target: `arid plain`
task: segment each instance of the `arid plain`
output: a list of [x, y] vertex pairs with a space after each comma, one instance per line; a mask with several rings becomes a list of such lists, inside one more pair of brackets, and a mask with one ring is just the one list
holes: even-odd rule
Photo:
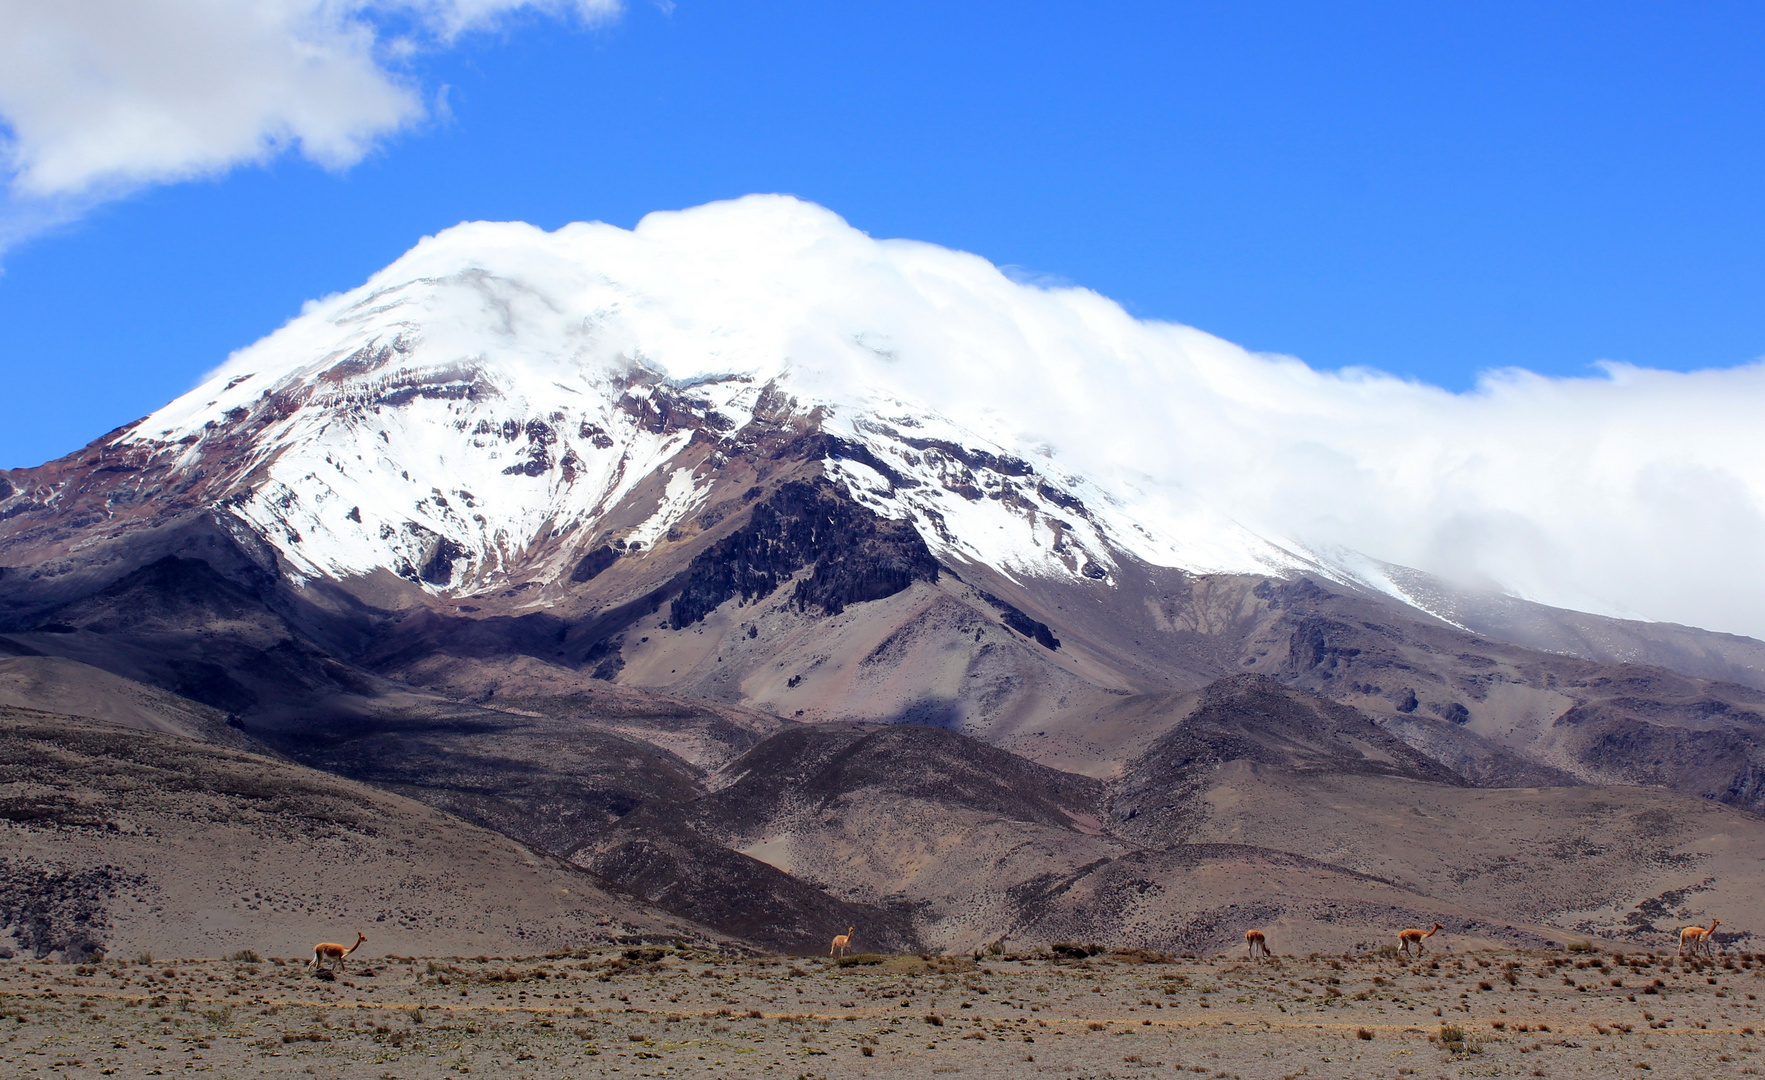
[[1667, 953], [1439, 951], [1415, 961], [1377, 951], [1354, 956], [1172, 958], [1151, 952], [1056, 956], [783, 958], [650, 946], [515, 959], [357, 956], [335, 980], [312, 973], [298, 960], [116, 958], [92, 964], [6, 963], [0, 972], [0, 1067], [7, 1075], [76, 1077], [166, 1075], [418, 1078], [472, 1074], [511, 1077], [820, 1077], [1021, 1076], [1035, 1072], [1077, 1077], [1205, 1076], [1214, 1078], [1542, 1076], [1700, 1077], [1759, 1075], [1764, 1065], [1757, 994], [1764, 968], [1750, 953], [1679, 964]]

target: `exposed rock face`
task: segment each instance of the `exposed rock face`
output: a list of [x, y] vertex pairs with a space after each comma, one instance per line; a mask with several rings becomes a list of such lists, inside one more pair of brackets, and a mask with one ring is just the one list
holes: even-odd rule
[[1047, 624], [1031, 618], [1014, 606], [987, 593], [981, 593], [982, 598], [998, 610], [1005, 625], [1025, 636], [1034, 640], [1045, 648], [1052, 650], [1060, 648], [1060, 642], [1053, 635]]
[[610, 545], [601, 545], [580, 558], [571, 573], [570, 580], [576, 584], [589, 581], [602, 572], [612, 566], [618, 557], [618, 552]]
[[731, 598], [746, 603], [768, 595], [806, 566], [813, 571], [794, 585], [790, 599], [801, 608], [814, 607], [831, 616], [841, 613], [848, 604], [880, 599], [901, 591], [917, 580], [938, 581], [939, 565], [915, 530], [905, 522], [890, 521], [860, 507], [826, 481], [787, 483], [751, 511], [749, 522], [707, 548], [692, 561], [671, 607], [670, 624], [676, 630], [692, 625]]

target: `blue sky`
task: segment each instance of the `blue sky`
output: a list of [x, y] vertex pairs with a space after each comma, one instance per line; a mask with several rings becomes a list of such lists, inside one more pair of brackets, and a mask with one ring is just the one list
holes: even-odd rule
[[534, 10], [385, 62], [428, 107], [348, 168], [321, 168], [296, 150], [192, 180], [143, 185], [11, 245], [0, 278], [0, 468], [38, 464], [156, 408], [227, 356], [296, 314], [305, 299], [356, 285], [424, 235], [469, 218], [635, 223], [643, 214], [758, 191], [786, 191], [828, 206], [871, 235], [923, 239], [1106, 293], [1140, 316], [1184, 321], [1254, 349], [1293, 354], [1322, 369], [1361, 364], [1462, 390], [1484, 369], [1516, 365], [1547, 374], [1581, 374], [1604, 358], [1679, 370], [1736, 365], [1765, 357], [1765, 10], [1758, 5], [848, 4], [678, 1], [668, 9], [637, 1], [598, 23]]

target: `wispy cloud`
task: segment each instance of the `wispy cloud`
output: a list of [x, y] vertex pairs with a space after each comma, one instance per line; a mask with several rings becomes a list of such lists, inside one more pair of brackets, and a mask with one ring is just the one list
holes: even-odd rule
[[111, 199], [146, 186], [208, 176], [291, 152], [333, 170], [354, 165], [382, 139], [427, 115], [426, 95], [405, 67], [416, 53], [452, 46], [462, 35], [495, 27], [523, 10], [595, 22], [617, 15], [621, 0], [0, 0], [0, 180], [5, 186], [0, 212], [0, 248]]

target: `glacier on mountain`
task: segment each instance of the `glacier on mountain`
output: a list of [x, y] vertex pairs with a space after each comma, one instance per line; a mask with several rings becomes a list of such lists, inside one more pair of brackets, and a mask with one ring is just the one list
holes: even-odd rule
[[[863, 320], [811, 300], [774, 267], [769, 275], [706, 270], [691, 252], [659, 257], [632, 234], [603, 225], [575, 225], [549, 234], [525, 225], [471, 224], [430, 239], [358, 290], [314, 303], [285, 328], [235, 355], [195, 390], [141, 421], [128, 438], [165, 446], [194, 465], [229, 426], [279, 412], [252, 439], [231, 507], [277, 547], [300, 575], [346, 577], [391, 568], [436, 590], [482, 587], [521, 567], [535, 539], [596, 521], [648, 476], [668, 476], [653, 513], [621, 538], [634, 548], [652, 546], [702, 502], [711, 478], [673, 464], [693, 433], [649, 431], [630, 411], [631, 399], [664, 390], [730, 431], [749, 424], [763, 395], [776, 396], [832, 434], [867, 449], [909, 482], [897, 485], [855, 459], [829, 458], [828, 474], [883, 517], [915, 519], [934, 552], [1016, 574], [1108, 576], [1115, 551], [1195, 571], [1287, 572], [1311, 561], [1199, 506], [1160, 518], [1128, 478], [1112, 487], [1062, 464], [1059, 450], [1038, 438], [1008, 435], [1010, 420], [985, 405], [964, 419], [993, 430], [991, 437], [893, 390], [901, 349], [934, 347], [908, 337], [885, 307]], [[789, 224], [830, 228], [831, 214], [790, 200], [746, 200], [727, 211], [767, 218], [769, 234], [792, 235]], [[973, 257], [906, 243], [888, 246], [913, 260], [930, 257], [1006, 293], [1021, 289]], [[975, 454], [992, 466], [960, 470], [980, 484], [953, 495], [938, 446]], [[879, 248], [840, 224], [849, 244]]]

